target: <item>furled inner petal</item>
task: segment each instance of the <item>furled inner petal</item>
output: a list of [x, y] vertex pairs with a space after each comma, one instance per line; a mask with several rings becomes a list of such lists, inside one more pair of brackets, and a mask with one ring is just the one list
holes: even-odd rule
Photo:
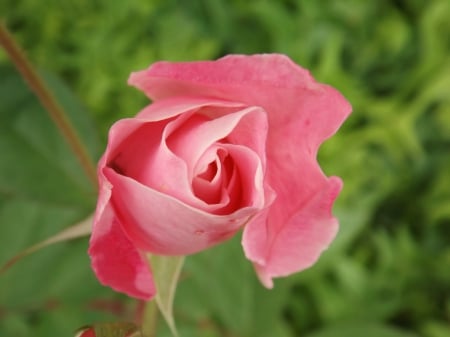
[[227, 174], [223, 170], [222, 163], [219, 154], [215, 159], [208, 164], [205, 170], [202, 171], [193, 178], [192, 185], [193, 192], [198, 198], [202, 200], [208, 204], [216, 204], [221, 202], [221, 197], [223, 194], [223, 186], [226, 181], [223, 176]]
[[[192, 183], [192, 187], [195, 195], [208, 204], [208, 211], [217, 214], [226, 214], [232, 212], [241, 206], [250, 206], [248, 205], [243, 205], [241, 195], [242, 183], [240, 178], [240, 174], [234, 162], [227, 149], [221, 144], [217, 144], [209, 149], [201, 159], [198, 166], [200, 167], [199, 173], [194, 176]], [[215, 155], [214, 160], [205, 165], [210, 160], [211, 154]], [[206, 171], [202, 168], [207, 167]]]
[[209, 106], [200, 109], [181, 124], [176, 122], [171, 123], [166, 129], [164, 135], [168, 148], [176, 155], [184, 160], [188, 166], [189, 173], [189, 177], [193, 177], [195, 166], [203, 155], [211, 145], [222, 140], [227, 143], [239, 144], [248, 147], [258, 154], [261, 159], [264, 167], [265, 163], [265, 145], [267, 133], [267, 117], [265, 111], [258, 107], [248, 107], [244, 109], [228, 108]]
[[[233, 159], [234, 171], [236, 174], [230, 177], [229, 190], [230, 198], [235, 201], [239, 200], [240, 205], [259, 205], [259, 207], [263, 207], [264, 203], [264, 176], [262, 164], [260, 159], [255, 152], [245, 146], [232, 144], [225, 144], [223, 145], [227, 150], [231, 159]], [[235, 183], [239, 179], [239, 184]], [[240, 189], [237, 188], [238, 185]]]
[[[215, 107], [210, 106], [197, 110], [191, 110], [165, 121], [151, 122], [144, 122], [118, 146], [107, 165], [120, 174], [129, 177], [146, 186], [173, 197], [193, 207], [215, 214], [226, 214], [234, 211], [239, 207], [250, 206], [254, 203], [260, 205], [263, 198], [253, 197], [262, 192], [262, 178], [265, 160], [263, 151], [267, 129], [267, 117], [264, 111], [257, 107], [250, 107], [239, 110], [234, 107], [217, 107], [220, 112], [219, 117], [212, 119], [211, 111]], [[251, 138], [245, 130], [253, 125], [260, 126], [262, 130]], [[229, 144], [228, 136], [232, 139], [233, 143]]]
[[[192, 183], [194, 194], [207, 203], [207, 210], [215, 214], [226, 214], [241, 207], [252, 205], [260, 205], [257, 207], [262, 207], [264, 200], [263, 175], [262, 165], [260, 159], [252, 150], [240, 145], [218, 143], [211, 147], [198, 162], [199, 172], [194, 178]], [[206, 172], [213, 179], [209, 180], [203, 179]], [[215, 175], [211, 176], [213, 171], [215, 171]]]
[[206, 169], [202, 172], [197, 175], [197, 178], [201, 179], [208, 182], [212, 183], [217, 180], [219, 170], [218, 165], [218, 160], [214, 160], [216, 161], [209, 163]]

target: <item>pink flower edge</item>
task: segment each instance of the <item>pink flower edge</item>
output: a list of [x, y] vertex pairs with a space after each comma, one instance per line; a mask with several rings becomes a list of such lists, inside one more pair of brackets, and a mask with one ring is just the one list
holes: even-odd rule
[[117, 291], [139, 299], [147, 300], [153, 298], [156, 293], [156, 289], [150, 267], [145, 257], [131, 242], [121, 228], [121, 226], [114, 213], [109, 202], [111, 192], [109, 184], [103, 184], [100, 193], [93, 230], [90, 241], [90, 246], [88, 252], [91, 258], [91, 265], [97, 277], [102, 284], [110, 287]]

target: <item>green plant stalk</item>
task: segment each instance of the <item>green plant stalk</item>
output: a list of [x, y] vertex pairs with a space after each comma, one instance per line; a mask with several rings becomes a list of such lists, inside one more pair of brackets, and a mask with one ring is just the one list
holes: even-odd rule
[[145, 303], [145, 305], [142, 317], [142, 324], [141, 328], [142, 334], [143, 337], [156, 337], [157, 324], [158, 318], [158, 308], [155, 300], [153, 300]]
[[97, 186], [97, 179], [95, 166], [79, 136], [68, 118], [66, 113], [32, 65], [27, 58], [25, 54], [16, 42], [4, 23], [0, 22], [0, 43], [23, 78], [38, 98], [41, 103], [44, 107], [77, 158], [86, 175], [95, 186]]

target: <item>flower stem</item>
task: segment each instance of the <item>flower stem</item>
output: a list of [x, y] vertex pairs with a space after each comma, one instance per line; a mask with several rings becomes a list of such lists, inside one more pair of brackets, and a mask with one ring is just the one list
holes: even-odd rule
[[13, 63], [26, 82], [44, 107], [77, 158], [86, 175], [96, 187], [97, 185], [97, 179], [95, 166], [79, 136], [69, 120], [66, 114], [49, 89], [27, 58], [25, 54], [21, 49], [14, 39], [12, 35], [8, 30], [2, 21], [0, 24], [0, 43], [3, 47]]
[[145, 303], [144, 312], [143, 311], [142, 322], [142, 333], [143, 337], [156, 337], [156, 333], [158, 316], [158, 308], [155, 300], [153, 300]]

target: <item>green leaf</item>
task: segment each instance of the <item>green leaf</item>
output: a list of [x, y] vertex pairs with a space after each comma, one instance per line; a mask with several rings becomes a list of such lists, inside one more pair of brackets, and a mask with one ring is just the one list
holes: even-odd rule
[[173, 315], [173, 302], [180, 274], [184, 261], [184, 256], [167, 256], [149, 255], [149, 261], [150, 261], [157, 290], [156, 300], [158, 307], [174, 336], [178, 336]]
[[[257, 278], [252, 265], [245, 257], [240, 242], [240, 235], [236, 235], [233, 239], [206, 251], [187, 258], [178, 289], [178, 293], [175, 302], [175, 313], [185, 319], [178, 322], [181, 336], [207, 336], [207, 332], [215, 332], [211, 336], [233, 335], [251, 337], [289, 337], [293, 335], [287, 326], [283, 312], [289, 295], [290, 279], [276, 281], [274, 289], [269, 290], [263, 287]], [[197, 326], [196, 333], [190, 333], [193, 325]]]
[[[92, 208], [95, 200], [96, 192], [96, 187], [91, 184], [84, 174], [78, 162], [45, 111], [14, 70], [9, 67], [0, 67], [0, 100], [2, 104], [0, 108], [0, 151], [2, 155], [0, 159], [0, 193], [6, 196], [60, 205], [66, 207], [74, 205], [78, 207]], [[65, 93], [58, 97], [64, 107], [71, 104], [72, 108], [68, 110], [71, 120], [77, 121], [76, 125], [86, 130], [81, 133], [86, 142], [91, 143], [91, 153], [95, 152], [98, 144], [95, 134], [89, 126], [89, 119], [85, 111], [77, 108], [77, 104], [73, 103], [71, 96], [67, 94], [64, 84], [54, 79], [52, 83], [54, 87], [62, 87], [57, 91]]]
[[2, 268], [0, 268], [0, 275], [3, 273], [24, 257], [52, 244], [78, 238], [89, 235], [91, 231], [93, 216], [89, 216], [88, 218], [78, 223], [67, 228], [45, 240], [26, 249], [22, 251], [16, 255], [6, 262]]
[[[82, 226], [70, 229], [68, 227], [83, 220], [92, 212], [95, 205], [96, 189], [84, 175], [77, 161], [47, 114], [16, 72], [11, 67], [2, 65], [0, 71], [0, 174], [0, 266], [4, 265], [11, 257], [27, 248], [54, 236], [47, 244], [87, 233], [89, 227], [87, 222]], [[52, 335], [71, 335], [76, 327], [91, 322], [93, 318], [100, 320], [113, 320], [111, 312], [98, 313], [88, 307], [87, 303], [112, 293], [107, 289], [101, 286], [92, 274], [87, 253], [87, 239], [82, 239], [59, 245], [54, 245], [38, 251], [22, 260], [0, 276], [0, 302], [7, 321], [16, 322], [34, 322], [29, 334], [38, 337]], [[96, 156], [99, 143], [89, 116], [61, 81], [54, 79], [52, 86], [60, 87], [56, 96], [64, 106], [70, 105], [69, 116], [91, 151], [92, 157]], [[23, 336], [21, 325], [12, 323], [8, 325], [0, 324], [0, 336]], [[51, 310], [53, 306], [58, 310]]]

